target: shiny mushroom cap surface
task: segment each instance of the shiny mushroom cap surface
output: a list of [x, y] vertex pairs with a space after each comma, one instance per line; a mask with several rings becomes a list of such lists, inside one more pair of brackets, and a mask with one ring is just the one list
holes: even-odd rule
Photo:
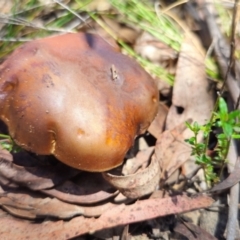
[[85, 33], [69, 33], [61, 35], [45, 38], [29, 42], [16, 49], [0, 67], [0, 117], [7, 125], [11, 136], [18, 145], [27, 150], [38, 154], [45, 155], [53, 154], [57, 159], [68, 165], [81, 170], [102, 172], [113, 168], [121, 164], [126, 153], [133, 144], [134, 140], [137, 135], [145, 132], [157, 113], [158, 105], [158, 91], [154, 80], [132, 59], [122, 54], [103, 39], [97, 35]]

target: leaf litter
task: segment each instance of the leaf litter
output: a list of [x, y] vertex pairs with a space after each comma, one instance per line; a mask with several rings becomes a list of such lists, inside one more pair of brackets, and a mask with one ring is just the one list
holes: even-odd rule
[[[58, 221], [54, 222], [50, 221], [43, 222], [42, 224], [35, 224], [28, 221], [24, 221], [8, 216], [1, 218], [1, 224], [0, 235], [3, 239], [10, 238], [24, 239], [28, 238], [33, 239], [37, 237], [40, 239], [53, 239], [57, 237], [59, 239], [67, 239], [87, 233], [93, 233], [98, 230], [146, 220], [161, 216], [183, 212], [210, 206], [213, 202], [212, 198], [205, 196], [198, 196], [193, 198], [182, 195], [172, 197], [159, 199], [150, 199], [138, 201], [134, 204], [130, 205], [126, 205], [122, 204], [117, 206], [109, 206], [99, 218], [85, 218], [82, 216], [76, 217], [69, 221]], [[26, 230], [31, 228], [31, 231]]]
[[211, 189], [210, 188], [210, 192], [220, 191], [228, 189], [232, 187], [240, 181], [240, 158], [239, 156], [234, 167], [234, 169], [229, 175], [226, 179], [216, 185]]
[[[186, 128], [184, 121], [192, 114], [187, 114], [174, 124], [170, 124], [169, 115], [171, 111], [171, 107], [167, 117], [167, 130], [163, 130], [167, 110], [162, 117], [161, 110], [155, 120], [154, 127], [150, 127], [151, 134], [157, 138], [156, 145], [143, 149], [133, 158], [128, 160], [123, 166], [122, 173], [115, 175], [105, 172], [101, 180], [101, 174], [92, 174], [74, 170], [62, 171], [67, 167], [58, 163], [54, 166], [37, 166], [25, 167], [14, 163], [8, 155], [9, 160], [5, 158], [6, 150], [2, 154], [0, 175], [14, 184], [14, 190], [10, 190], [11, 185], [2, 182], [2, 190], [0, 203], [3, 209], [11, 214], [1, 218], [1, 225], [0, 236], [3, 238], [15, 236], [19, 236], [18, 239], [28, 237], [32, 238], [51, 239], [55, 238], [62, 239], [70, 238], [108, 228], [134, 223], [172, 214], [176, 214], [210, 206], [215, 201], [210, 197], [203, 195], [189, 197], [183, 194], [172, 196], [141, 199], [158, 190], [167, 179], [190, 157], [190, 148], [184, 141], [184, 132]], [[124, 197], [120, 204], [113, 201], [119, 190]], [[34, 224], [30, 221], [19, 221], [17, 217], [34, 220], [48, 220]], [[9, 221], [15, 225], [14, 229], [9, 227]], [[66, 220], [64, 222], [59, 220], [50, 220], [54, 218]], [[188, 109], [192, 111], [190, 105]], [[24, 229], [29, 229], [28, 233]]]
[[[176, 77], [173, 92], [172, 104], [169, 108], [161, 103], [159, 107], [159, 113], [147, 132], [156, 139], [156, 144], [149, 145], [144, 149], [140, 149], [135, 157], [126, 160], [118, 176], [108, 173], [98, 174], [86, 173], [69, 168], [54, 161], [50, 164], [28, 165], [30, 158], [35, 163], [31, 155], [26, 163], [15, 155], [14, 159], [6, 150], [0, 150], [0, 182], [1, 186], [0, 197], [0, 204], [2, 208], [0, 215], [0, 239], [24, 239], [28, 238], [35, 239], [68, 239], [88, 233], [92, 234], [100, 230], [130, 224], [168, 215], [182, 213], [196, 209], [209, 207], [214, 201], [211, 197], [204, 195], [188, 196], [182, 192], [174, 196], [168, 194], [164, 197], [161, 193], [157, 198], [151, 198], [151, 193], [158, 193], [159, 189], [164, 188], [164, 182], [190, 158], [191, 149], [184, 140], [190, 136], [184, 122], [190, 119], [202, 123], [209, 119], [213, 106], [213, 94], [207, 81], [204, 66], [204, 54], [199, 53], [199, 45], [186, 38], [181, 50], [176, 69]], [[195, 229], [199, 234], [199, 239], [214, 239], [199, 229]], [[186, 231], [176, 227], [175, 230], [186, 236], [190, 236]], [[153, 41], [156, 48], [164, 46], [161, 42]], [[175, 53], [171, 53], [171, 60], [176, 57]], [[166, 59], [161, 58], [157, 60], [162, 63]], [[117, 201], [118, 197], [123, 201]]]
[[[175, 81], [173, 91], [172, 104], [169, 110], [166, 121], [166, 128], [171, 129], [191, 119], [192, 122], [196, 122], [201, 125], [205, 124], [210, 117], [214, 107], [214, 102], [215, 102], [213, 89], [211, 88], [210, 83], [207, 79], [204, 62], [205, 60], [205, 53], [200, 44], [197, 38], [192, 35], [186, 35], [185, 39], [182, 45], [177, 65]], [[182, 167], [182, 171], [185, 176], [191, 175], [192, 172], [195, 172], [198, 166], [194, 164], [194, 159], [188, 150], [189, 154], [184, 156], [187, 161]], [[190, 129], [186, 128], [182, 135], [183, 139], [188, 139], [194, 135]], [[203, 141], [203, 135], [199, 133], [198, 141]]]

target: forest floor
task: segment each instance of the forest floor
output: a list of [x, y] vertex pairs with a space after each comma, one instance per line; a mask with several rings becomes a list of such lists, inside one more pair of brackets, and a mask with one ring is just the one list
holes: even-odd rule
[[[137, 61], [154, 80], [159, 94], [158, 113], [146, 132], [135, 139], [134, 146], [128, 151], [121, 166], [113, 170], [102, 173], [88, 172], [75, 169], [65, 165], [52, 156], [31, 153], [17, 146], [7, 127], [19, 120], [15, 127], [24, 128], [18, 117], [10, 119], [3, 117], [8, 105], [13, 109], [10, 103], [19, 101], [14, 94], [7, 104], [2, 99], [16, 86], [9, 84], [12, 78], [21, 78], [19, 67], [25, 59], [25, 55], [14, 55], [9, 73], [3, 73], [6, 68], [0, 66], [0, 117], [5, 123], [1, 123], [0, 182], [0, 239], [11, 239], [139, 239], [190, 239], [240, 239], [239, 222], [239, 195], [240, 163], [239, 150], [240, 126], [239, 122], [240, 76], [239, 54], [240, 50], [239, 37], [240, 30], [238, 9], [239, 5], [238, 1], [190, 0], [183, 1], [91, 0], [28, 0], [18, 1], [0, 0], [0, 61], [3, 66], [13, 51], [28, 42], [33, 42], [37, 39], [69, 33], [86, 32], [96, 34], [122, 53]], [[128, 66], [115, 69], [115, 65], [110, 63], [112, 79], [119, 79]], [[95, 98], [87, 90], [79, 97], [79, 101], [89, 101]], [[98, 67], [95, 60], [85, 68], [89, 73]], [[68, 114], [67, 110], [56, 116], [61, 120]], [[94, 123], [90, 122], [85, 132], [95, 129]], [[69, 64], [68, 72], [75, 71], [74, 64]], [[71, 53], [75, 51], [74, 47], [65, 43]], [[128, 94], [133, 95], [138, 86], [134, 86]], [[26, 91], [37, 95], [30, 86]], [[71, 126], [70, 116], [65, 127]], [[26, 71], [35, 66], [24, 66]], [[72, 55], [58, 52], [68, 58]], [[51, 56], [45, 57], [46, 61], [51, 61]], [[102, 151], [94, 149], [94, 153]], [[139, 102], [144, 96], [139, 96]], [[37, 114], [39, 109], [33, 109]], [[36, 135], [36, 140], [42, 134]]]

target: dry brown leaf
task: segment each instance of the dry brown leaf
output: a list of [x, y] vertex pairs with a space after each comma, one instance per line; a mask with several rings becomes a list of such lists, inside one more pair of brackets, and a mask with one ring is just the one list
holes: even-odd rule
[[14, 188], [17, 188], [18, 186], [18, 184], [12, 182], [11, 179], [8, 179], [0, 175], [0, 186], [6, 186]]
[[159, 183], [160, 175], [160, 170], [158, 161], [153, 157], [148, 167], [143, 170], [136, 173], [125, 176], [119, 176], [113, 175], [109, 173], [103, 173], [104, 178], [121, 192], [121, 193], [129, 198], [133, 198], [133, 199], [142, 197], [143, 196], [151, 193], [155, 190]]
[[226, 179], [213, 187], [210, 191], [211, 192], [224, 190], [230, 188], [239, 182], [240, 182], [240, 157], [238, 157], [238, 161], [237, 159], [233, 172], [231, 172], [227, 179]]
[[[196, 121], [200, 124], [204, 124], [210, 117], [214, 106], [213, 92], [210, 88], [207, 78], [205, 70], [205, 56], [199, 51], [200, 45], [196, 46], [197, 42], [195, 38], [194, 44], [192, 38], [189, 37], [185, 39], [182, 45], [180, 54], [177, 66], [177, 70], [174, 85], [173, 91], [172, 104], [169, 110], [166, 123], [167, 129], [171, 129], [176, 126], [182, 123], [190, 118]], [[183, 137], [189, 137], [189, 135], [185, 136]]]
[[89, 184], [85, 185], [87, 184], [78, 185], [73, 182], [69, 181], [67, 181], [60, 185], [55, 187], [54, 189], [48, 189], [42, 190], [40, 191], [50, 196], [55, 197], [66, 202], [73, 203], [84, 204], [88, 204], [97, 203], [104, 200], [108, 199], [111, 197], [115, 196], [118, 192], [116, 190], [107, 192], [108, 191], [104, 191], [104, 185], [103, 188], [99, 187], [100, 188], [93, 193], [88, 193], [87, 188], [90, 187], [91, 189], [91, 183], [92, 183], [91, 179], [87, 178], [89, 179]]
[[187, 237], [188, 240], [217, 240], [217, 238], [216, 238], [200, 227], [188, 222], [189, 223], [182, 224], [184, 223], [179, 223], [175, 226], [174, 231], [180, 233], [186, 237]]
[[4, 149], [2, 149], [1, 145], [0, 147], [0, 159], [3, 159], [1, 158], [8, 160], [10, 162], [14, 161], [13, 160], [13, 157], [11, 153], [8, 151]]
[[165, 67], [169, 66], [171, 61], [173, 62], [173, 60], [177, 58], [177, 54], [175, 50], [174, 50], [166, 44], [160, 41], [152, 35], [146, 32], [142, 32], [144, 33], [138, 38], [134, 47], [135, 51], [142, 56], [147, 59], [154, 63], [158, 63]]
[[99, 216], [108, 209], [115, 205], [111, 203], [108, 203], [96, 206], [90, 207], [84, 207], [72, 204], [66, 203], [55, 198], [50, 198], [38, 193], [30, 191], [22, 191], [19, 189], [14, 192], [6, 192], [3, 196], [3, 193], [0, 198], [0, 205], [7, 211], [13, 215], [30, 219], [33, 219], [49, 217], [53, 217], [61, 219], [68, 219], [78, 215], [82, 215], [90, 217], [95, 217]]
[[113, 200], [113, 202], [119, 204], [123, 203], [127, 204], [128, 203], [132, 203], [133, 200], [128, 198], [121, 193], [119, 193]]
[[154, 120], [151, 124], [149, 128], [148, 127], [148, 132], [152, 134], [157, 140], [163, 131], [165, 125], [165, 121], [168, 113], [168, 107], [164, 104], [160, 103], [159, 106], [158, 113]]
[[139, 151], [135, 157], [127, 160], [123, 167], [122, 172], [123, 175], [126, 175], [133, 174], [139, 169], [143, 167], [143, 166], [148, 164], [151, 156], [154, 150], [154, 147], [149, 147], [146, 149], [142, 149], [144, 150]]
[[189, 145], [185, 142], [184, 141], [183, 133], [186, 129], [186, 125], [183, 123], [178, 126], [170, 130], [165, 130], [159, 138], [156, 144], [155, 153], [156, 157], [159, 162], [161, 171], [161, 182], [165, 182], [173, 172], [179, 168], [183, 163], [187, 161], [190, 155], [191, 151], [191, 149]]
[[[12, 182], [21, 186], [25, 186], [28, 188], [35, 190], [39, 190], [53, 187], [55, 185], [61, 183], [66, 180], [77, 175], [79, 172], [78, 170], [71, 168], [61, 163], [59, 163], [54, 166], [46, 166], [26, 167], [17, 165], [8, 160], [4, 158], [0, 158], [0, 174], [2, 179], [11, 180], [7, 183], [12, 183]], [[4, 184], [3, 180], [0, 184]]]
[[[186, 121], [190, 118], [194, 121], [198, 122], [200, 124], [204, 124], [208, 119], [209, 121], [214, 105], [214, 101], [213, 92], [207, 79], [205, 68], [205, 56], [202, 49], [201, 45], [197, 39], [192, 36], [187, 36], [182, 44], [181, 50], [178, 62], [174, 86], [173, 91], [172, 104], [169, 110], [166, 122], [166, 128], [171, 129], [180, 124]], [[195, 161], [190, 161], [182, 166], [183, 174], [188, 175], [195, 171], [196, 171], [197, 167], [193, 162]], [[183, 134], [184, 139], [187, 139], [193, 136], [193, 133], [188, 129], [186, 129]], [[202, 137], [200, 134], [198, 141], [202, 141]], [[189, 153], [188, 159], [193, 159]]]
[[69, 221], [46, 221], [42, 223], [34, 223], [20, 219], [15, 218], [8, 216], [4, 216], [0, 218], [0, 222], [1, 226], [0, 231], [0, 238], [8, 240], [13, 239], [23, 240], [24, 239], [37, 239], [46, 240], [57, 239], [59, 240], [72, 238], [87, 233], [92, 233], [99, 230], [113, 227], [138, 222], [172, 214], [180, 213], [200, 208], [209, 207], [214, 201], [211, 197], [201, 195], [193, 197], [188, 197], [185, 195], [180, 195], [161, 199], [153, 199], [141, 200], [131, 205], [120, 205], [112, 207], [104, 212], [99, 218], [92, 218], [76, 217]]

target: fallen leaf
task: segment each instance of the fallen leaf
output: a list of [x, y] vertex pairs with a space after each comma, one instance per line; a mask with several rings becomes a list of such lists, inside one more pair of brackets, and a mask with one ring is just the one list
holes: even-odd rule
[[167, 115], [168, 113], [168, 109], [166, 105], [161, 103], [159, 105], [158, 113], [157, 115], [151, 124], [148, 129], [148, 132], [152, 135], [157, 139], [158, 139], [162, 132], [163, 132]]
[[83, 204], [90, 204], [97, 203], [101, 201], [106, 200], [114, 196], [119, 192], [117, 191], [112, 189], [112, 191], [106, 192], [108, 191], [104, 191], [104, 185], [101, 189], [101, 187], [93, 193], [87, 193], [87, 190], [89, 186], [91, 189], [91, 183], [92, 183], [90, 178], [88, 178], [89, 180], [89, 184], [85, 185], [87, 184], [78, 185], [73, 182], [69, 181], [64, 182], [63, 184], [59, 185], [52, 189], [45, 189], [40, 191], [50, 196], [55, 197], [66, 202], [72, 203]]
[[[210, 84], [207, 79], [205, 68], [205, 54], [203, 49], [197, 38], [191, 35], [192, 36], [186, 36], [184, 41], [182, 44], [177, 66], [176, 74], [173, 91], [172, 104], [169, 110], [166, 122], [166, 129], [172, 129], [191, 118], [195, 122], [197, 122], [201, 125], [210, 119], [214, 105], [213, 89], [211, 89]], [[182, 173], [185, 175], [191, 175], [192, 172], [196, 171], [197, 167], [194, 163], [194, 157], [191, 157], [189, 151], [189, 156], [186, 156], [187, 159], [192, 160], [182, 166]], [[193, 136], [191, 129], [186, 129], [183, 133], [183, 138], [187, 139]], [[203, 136], [199, 133], [198, 141], [202, 140]]]
[[[28, 188], [35, 190], [39, 190], [53, 187], [55, 185], [61, 183], [66, 180], [77, 175], [80, 171], [67, 166], [61, 163], [59, 163], [54, 166], [46, 166], [26, 167], [17, 165], [8, 160], [4, 158], [0, 158], [0, 174], [2, 179], [9, 180], [8, 183], [14, 183], [21, 186], [25, 186]], [[3, 180], [0, 184], [4, 184]]]
[[164, 131], [157, 141], [155, 149], [155, 154], [160, 166], [161, 172], [161, 182], [164, 183], [174, 172], [176, 170], [183, 164], [188, 160], [191, 153], [191, 149], [189, 145], [184, 141], [183, 133], [186, 129], [186, 125], [183, 123], [178, 126], [170, 130], [168, 130]]
[[198, 226], [195, 225], [189, 222], [183, 224], [178, 222], [176, 226], [174, 227], [174, 231], [179, 233], [186, 237], [189, 240], [217, 240], [217, 238], [216, 238], [203, 229]]
[[128, 198], [121, 193], [119, 193], [113, 200], [114, 203], [119, 203], [117, 204], [125, 203], [126, 204], [133, 201], [133, 200]]
[[229, 176], [223, 181], [216, 185], [211, 189], [210, 188], [210, 192], [212, 192], [224, 190], [230, 188], [239, 182], [240, 182], [240, 157], [238, 157], [238, 158], [235, 165], [233, 172], [231, 172]]
[[24, 191], [19, 189], [14, 192], [6, 192], [5, 194], [1, 194], [0, 201], [0, 205], [7, 211], [12, 214], [12, 215], [30, 219], [44, 218], [49, 217], [53, 217], [61, 219], [68, 219], [78, 215], [83, 215], [89, 217], [95, 217], [99, 216], [112, 206], [115, 206], [111, 202], [95, 206], [88, 207], [75, 205], [76, 204], [70, 204], [59, 200], [55, 198], [51, 198], [47, 197], [42, 194], [36, 192], [28, 191]]
[[158, 161], [153, 157], [148, 167], [143, 170], [136, 173], [125, 176], [121, 176], [113, 175], [109, 173], [103, 173], [103, 177], [110, 183], [120, 191], [121, 193], [129, 198], [136, 199], [151, 193], [156, 189], [159, 183], [160, 175], [160, 170]]
[[82, 216], [73, 218], [69, 221], [46, 221], [42, 223], [34, 223], [20, 219], [14, 218], [10, 216], [4, 216], [0, 218], [0, 222], [1, 226], [0, 231], [0, 239], [16, 239], [21, 240], [29, 238], [30, 239], [38, 239], [45, 240], [58, 239], [58, 240], [76, 237], [86, 233], [92, 233], [99, 230], [113, 227], [147, 220], [162, 216], [173, 214], [180, 213], [210, 206], [215, 201], [211, 198], [203, 195], [199, 195], [192, 198], [185, 195], [180, 195], [161, 199], [150, 199], [138, 201], [131, 205], [121, 205], [115, 206], [107, 210], [98, 218], [85, 218]]
[[205, 68], [205, 55], [198, 49], [202, 48], [200, 44], [195, 37], [194, 42], [191, 37], [186, 37], [184, 42], [182, 44], [177, 66], [177, 70], [174, 84], [172, 102], [167, 118], [166, 125], [167, 129], [170, 129], [186, 121], [190, 118], [194, 121], [197, 121], [199, 124], [203, 124], [210, 118], [214, 105], [213, 91], [211, 89], [209, 83], [207, 79]]
[[123, 167], [122, 172], [123, 175], [126, 175], [133, 174], [139, 169], [143, 167], [144, 165], [149, 163], [150, 158], [154, 151], [154, 147], [149, 147], [145, 149], [139, 151], [135, 157], [127, 160]]
[[134, 47], [135, 51], [143, 57], [150, 60], [152, 62], [158, 64], [159, 64], [163, 67], [168, 69], [167, 70], [173, 73], [174, 73], [175, 67], [175, 61], [174, 61], [177, 57], [177, 52], [170, 47], [166, 44], [145, 31], [143, 33], [137, 40]]
[[14, 161], [13, 160], [13, 157], [11, 153], [8, 151], [4, 149], [2, 149], [1, 145], [0, 148], [0, 159], [5, 159], [9, 161], [10, 162]]

